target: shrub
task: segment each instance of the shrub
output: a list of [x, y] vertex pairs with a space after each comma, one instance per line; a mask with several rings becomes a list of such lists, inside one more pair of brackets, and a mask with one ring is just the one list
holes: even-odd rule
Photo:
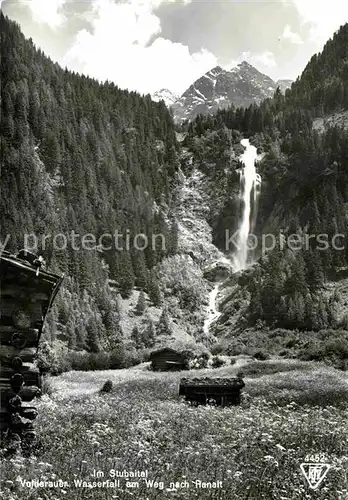
[[120, 347], [110, 352], [110, 356], [109, 365], [110, 369], [120, 369], [124, 367], [125, 361], [125, 357], [126, 355], [125, 350], [123, 346], [120, 346]]
[[85, 352], [70, 352], [67, 360], [70, 365], [70, 369], [78, 371], [91, 371], [127, 368], [136, 365], [143, 361], [144, 354], [145, 350], [138, 353], [133, 349], [126, 351], [124, 346], [120, 345], [120, 347], [110, 352], [89, 353]]
[[57, 355], [55, 364], [52, 366], [49, 372], [52, 375], [56, 376], [69, 371], [72, 369], [71, 364], [69, 359], [66, 355], [66, 352], [61, 352], [61, 353]]
[[102, 370], [109, 369], [110, 365], [110, 360], [109, 362], [110, 357], [108, 353], [106, 352], [100, 352], [98, 353], [92, 353], [90, 354], [90, 358], [91, 370], [95, 371], [96, 370]]
[[308, 360], [323, 361], [330, 365], [342, 370], [346, 370], [348, 358], [348, 343], [346, 339], [342, 338], [331, 338], [316, 342], [312, 341], [305, 344], [299, 353], [299, 358], [303, 360]]
[[147, 348], [145, 348], [137, 350], [137, 355], [138, 361], [139, 363], [148, 362], [150, 361], [150, 357], [151, 349]]
[[218, 368], [224, 365], [225, 363], [223, 359], [218, 356], [214, 356], [212, 359], [212, 368]]
[[196, 369], [200, 369], [207, 368], [208, 365], [209, 355], [208, 353], [202, 353], [201, 355], [192, 360], [192, 362], [190, 365], [190, 367]]
[[338, 359], [334, 366], [338, 369], [344, 371], [348, 371], [348, 359]]
[[84, 351], [75, 351], [59, 350], [55, 351], [46, 346], [40, 356], [38, 363], [41, 373], [48, 373], [54, 376], [73, 370], [76, 371], [94, 371], [114, 369], [121, 369], [131, 367], [148, 360], [149, 356], [149, 349], [141, 349], [137, 351], [132, 347], [127, 346], [120, 344], [118, 348], [111, 351], [112, 352], [101, 351], [97, 353], [91, 353]]
[[288, 358], [291, 357], [290, 352], [289, 350], [285, 349], [284, 349], [279, 352], [279, 356]]
[[105, 382], [100, 391], [102, 393], [110, 393], [112, 390], [113, 386], [113, 382], [110, 379]]
[[211, 348], [211, 353], [214, 355], [222, 354], [224, 352], [225, 348], [221, 343], [215, 343]]
[[181, 351], [181, 355], [186, 359], [184, 360], [192, 360], [195, 356], [194, 351], [190, 349], [186, 349]]
[[80, 371], [92, 371], [110, 369], [110, 355], [105, 352], [94, 353], [80, 352], [70, 352], [68, 358], [70, 365], [70, 369]]
[[325, 347], [325, 352], [327, 356], [334, 355], [335, 355], [341, 359], [348, 359], [348, 344], [347, 340], [338, 338], [330, 340], [329, 340]]
[[261, 350], [257, 350], [253, 355], [254, 358], [260, 361], [262, 361], [270, 359], [270, 355], [264, 351]]
[[73, 352], [69, 353], [69, 360], [71, 365], [71, 369], [73, 370], [80, 371], [88, 371], [91, 369], [90, 366], [90, 354], [85, 352]]
[[141, 352], [140, 354], [135, 350], [128, 350], [130, 351], [126, 351], [124, 356], [122, 368], [129, 368], [138, 364], [142, 362], [141, 356]]
[[41, 394], [51, 396], [53, 393], [53, 388], [51, 379], [46, 375], [42, 378], [41, 390]]
[[64, 358], [60, 359], [57, 352], [56, 352], [47, 341], [40, 343], [37, 355], [36, 363], [40, 371], [40, 373], [45, 374], [50, 373], [53, 375], [58, 375], [64, 371], [68, 371], [63, 369], [68, 367], [64, 365]]
[[231, 356], [243, 354], [249, 354], [248, 350], [244, 344], [240, 341], [237, 339], [233, 339], [228, 347], [226, 351], [227, 354]]

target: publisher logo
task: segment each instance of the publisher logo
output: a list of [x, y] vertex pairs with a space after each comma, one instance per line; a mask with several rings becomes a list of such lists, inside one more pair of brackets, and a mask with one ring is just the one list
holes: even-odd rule
[[324, 463], [310, 463], [307, 462], [300, 464], [301, 471], [305, 477], [310, 488], [314, 490], [318, 488], [326, 476], [330, 468], [330, 464]]

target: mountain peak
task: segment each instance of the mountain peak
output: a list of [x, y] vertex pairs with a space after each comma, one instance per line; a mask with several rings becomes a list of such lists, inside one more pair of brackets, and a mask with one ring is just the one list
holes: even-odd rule
[[272, 97], [276, 89], [276, 84], [271, 78], [263, 74], [246, 61], [243, 61], [230, 70], [225, 70], [220, 65], [213, 68], [193, 83], [172, 106], [176, 120], [192, 119], [199, 114], [208, 114], [216, 112], [218, 109], [228, 107], [232, 105], [239, 106], [248, 106], [253, 103], [259, 103], [266, 98]]
[[250, 68], [257, 69], [253, 67], [250, 63], [245, 60], [243, 61], [237, 65], [240, 67], [243, 68], [245, 67], [246, 68]]
[[245, 61], [243, 61], [239, 63], [235, 66], [230, 69], [230, 71], [235, 72], [240, 71], [244, 71], [252, 69], [252, 70], [257, 71], [258, 71], [257, 69], [248, 62], [244, 60]]
[[224, 71], [222, 67], [218, 65], [216, 66], [207, 72], [210, 73], [216, 73], [214, 74], [220, 73]]
[[172, 106], [172, 104], [178, 100], [179, 97], [180, 96], [166, 88], [162, 88], [162, 89], [157, 91], [152, 94], [152, 99], [157, 102], [163, 100], [168, 107]]

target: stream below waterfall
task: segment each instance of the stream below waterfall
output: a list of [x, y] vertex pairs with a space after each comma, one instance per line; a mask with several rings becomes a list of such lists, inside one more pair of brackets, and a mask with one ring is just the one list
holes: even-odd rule
[[216, 300], [219, 290], [219, 284], [216, 284], [212, 291], [210, 292], [209, 301], [209, 307], [208, 316], [204, 323], [203, 329], [204, 333], [208, 333], [210, 328], [211, 324], [217, 320], [221, 314], [218, 310], [217, 307]]

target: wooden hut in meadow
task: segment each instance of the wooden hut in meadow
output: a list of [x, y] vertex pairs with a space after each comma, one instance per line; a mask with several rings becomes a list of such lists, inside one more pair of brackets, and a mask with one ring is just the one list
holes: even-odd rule
[[241, 401], [241, 391], [245, 386], [245, 384], [241, 374], [237, 374], [237, 377], [231, 378], [221, 378], [217, 377], [211, 378], [207, 377], [203, 378], [184, 378], [180, 379], [179, 396], [185, 396], [185, 400], [196, 405], [201, 404], [213, 403], [217, 405], [227, 406], [232, 405], [239, 405]]
[[188, 369], [188, 361], [186, 356], [182, 353], [172, 348], [165, 347], [153, 352], [150, 355], [151, 366], [154, 371], [175, 371], [184, 370]]

